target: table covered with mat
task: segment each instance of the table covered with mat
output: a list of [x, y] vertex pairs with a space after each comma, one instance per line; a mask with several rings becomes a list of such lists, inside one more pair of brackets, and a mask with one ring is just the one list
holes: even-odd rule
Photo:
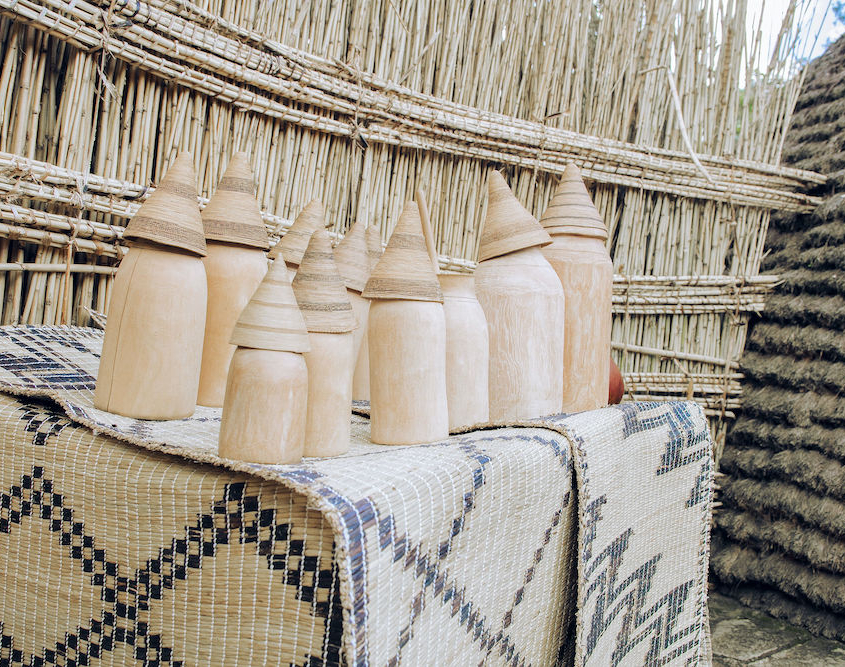
[[693, 403], [633, 403], [591, 412], [481, 429], [427, 445], [389, 448], [368, 443], [368, 418], [353, 414], [351, 452], [335, 459], [306, 459], [299, 465], [251, 465], [219, 458], [215, 452], [220, 410], [199, 407], [191, 419], [171, 422], [136, 421], [93, 409], [92, 399], [103, 332], [71, 327], [0, 327], [0, 663], [12, 665], [138, 664], [143, 665], [525, 665], [710, 664], [706, 592], [713, 470], [707, 422]]

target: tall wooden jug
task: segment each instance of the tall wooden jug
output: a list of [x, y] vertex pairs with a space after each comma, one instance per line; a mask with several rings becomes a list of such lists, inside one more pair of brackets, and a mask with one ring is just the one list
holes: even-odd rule
[[595, 409], [605, 406], [608, 400], [612, 313], [613, 265], [606, 247], [607, 229], [592, 201], [576, 166], [569, 163], [541, 222], [554, 242], [541, 251], [555, 270], [562, 284], [566, 300], [562, 412], [573, 412]]
[[353, 332], [358, 325], [343, 280], [335, 264], [328, 235], [323, 228], [313, 233], [292, 284], [295, 295], [309, 332], [311, 350], [304, 355], [308, 371], [308, 397], [304, 455], [317, 457], [336, 456], [348, 451], [351, 432], [352, 377], [355, 361]]
[[230, 342], [237, 346], [230, 365], [219, 435], [219, 455], [226, 458], [262, 464], [286, 464], [300, 461], [304, 450], [308, 388], [308, 373], [303, 353], [310, 351], [308, 335], [288, 278], [286, 265], [276, 261], [270, 268], [237, 322]]
[[551, 242], [549, 236], [516, 199], [499, 172], [492, 170], [488, 183], [487, 213], [479, 250], [479, 263], [475, 273], [477, 296], [487, 318], [490, 346], [489, 383], [490, 420], [505, 421], [534, 418], [559, 412], [562, 401], [564, 322], [564, 295], [559, 279], [538, 248]]
[[417, 205], [413, 202], [407, 202], [381, 259], [370, 276], [363, 295], [372, 300], [368, 323], [371, 417], [371, 440], [380, 444], [414, 444], [434, 441], [448, 436], [448, 418], [445, 362], [446, 350], [445, 317], [442, 304], [442, 293], [427, 254]]
[[190, 153], [181, 153], [170, 167], [158, 187], [141, 206], [123, 233], [130, 246], [118, 269], [113, 288], [94, 398], [95, 408], [138, 419], [181, 419], [193, 414], [197, 398], [206, 310], [207, 290], [206, 277], [201, 258], [206, 252], [202, 223], [197, 201], [196, 178]]
[[255, 196], [254, 177], [246, 154], [241, 152], [233, 155], [216, 191], [202, 213], [208, 255], [203, 259], [208, 285], [207, 311], [199, 389], [197, 403], [211, 407], [223, 407], [229, 364], [236, 348], [229, 343], [235, 323], [267, 271], [266, 251], [269, 247], [267, 234]]

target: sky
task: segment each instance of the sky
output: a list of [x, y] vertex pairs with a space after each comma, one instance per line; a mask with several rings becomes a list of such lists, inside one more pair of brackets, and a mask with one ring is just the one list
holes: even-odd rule
[[[836, 22], [828, 0], [804, 0], [807, 8], [801, 34], [806, 41], [804, 53], [811, 58], [815, 58], [823, 53], [827, 44], [845, 33], [845, 25]], [[772, 45], [778, 34], [783, 17], [789, 4], [789, 0], [749, 0], [749, 26], [756, 26], [761, 10], [763, 14], [762, 30], [765, 42]], [[771, 54], [771, 47], [764, 50]], [[817, 32], [819, 37], [813, 45]]]

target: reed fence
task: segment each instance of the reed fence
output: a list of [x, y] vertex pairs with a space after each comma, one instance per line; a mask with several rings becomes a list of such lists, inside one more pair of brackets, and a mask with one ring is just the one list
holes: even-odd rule
[[486, 172], [502, 167], [518, 197], [539, 217], [566, 163], [577, 162], [610, 229], [609, 247], [618, 274], [614, 286], [614, 352], [635, 398], [690, 397], [703, 403], [718, 429], [739, 403], [738, 357], [744, 344], [746, 317], [761, 308], [774, 279], [757, 276], [771, 210], [808, 211], [819, 202], [807, 194], [824, 177], [776, 165], [801, 78], [794, 70], [799, 20], [808, 3], [791, 2], [768, 66], [760, 72], [760, 36], [748, 38], [746, 0], [667, 0], [479, 3], [472, 0], [315, 0], [297, 3], [165, 0], [0, 0], [0, 288], [3, 323], [88, 322], [88, 310], [105, 311], [124, 226], [180, 149], [194, 154], [203, 206], [235, 149], [249, 151], [259, 178], [258, 197], [269, 232], [277, 240], [301, 207], [314, 197], [324, 201], [333, 233], [341, 233], [358, 218], [377, 224], [386, 239], [405, 199], [420, 185], [426, 187], [441, 263], [452, 269], [472, 269], [484, 213]]

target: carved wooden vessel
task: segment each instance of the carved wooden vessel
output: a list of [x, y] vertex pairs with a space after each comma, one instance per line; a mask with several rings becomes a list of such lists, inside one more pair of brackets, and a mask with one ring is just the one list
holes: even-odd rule
[[181, 153], [173, 163], [157, 188], [143, 204], [127, 226], [124, 237], [131, 245], [118, 270], [113, 288], [94, 398], [96, 408], [139, 419], [181, 419], [193, 414], [196, 404], [206, 309], [207, 285], [201, 257], [206, 251], [196, 192], [196, 179], [190, 153]]
[[368, 342], [370, 377], [371, 440], [380, 444], [417, 444], [445, 438], [448, 434], [445, 358], [445, 317], [442, 304], [442, 293], [426, 251], [417, 204], [408, 201], [381, 259], [373, 271], [362, 296], [372, 300], [368, 321]]
[[487, 216], [479, 250], [479, 262], [475, 275], [477, 296], [487, 319], [490, 346], [489, 385], [490, 419], [496, 421], [527, 419], [558, 413], [562, 402], [564, 322], [564, 295], [559, 279], [538, 248], [551, 242], [549, 236], [515, 198], [499, 172], [492, 171], [489, 181]]
[[566, 167], [560, 183], [541, 221], [554, 242], [541, 250], [560, 278], [566, 299], [565, 322], [563, 398], [562, 412], [574, 412], [599, 408], [607, 405], [608, 393], [612, 314], [613, 265], [606, 247], [607, 230], [587, 191], [576, 165], [571, 164]]
[[266, 251], [269, 247], [266, 231], [254, 193], [254, 178], [246, 153], [234, 153], [216, 191], [202, 213], [208, 253], [203, 261], [205, 266], [208, 286], [207, 310], [200, 379], [197, 403], [211, 407], [223, 407], [229, 365], [236, 347], [229, 343], [234, 325], [266, 273], [267, 267]]

